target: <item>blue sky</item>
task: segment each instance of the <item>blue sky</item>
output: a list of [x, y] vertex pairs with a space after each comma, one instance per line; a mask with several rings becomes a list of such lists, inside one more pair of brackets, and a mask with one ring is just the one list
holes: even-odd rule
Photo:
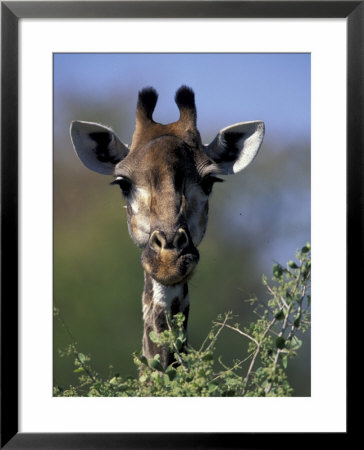
[[173, 101], [175, 91], [182, 83], [190, 86], [195, 90], [198, 115], [198, 125], [202, 133], [205, 128], [215, 126], [219, 128], [235, 122], [259, 119], [264, 120], [266, 124], [267, 137], [294, 139], [296, 137], [308, 137], [310, 133], [310, 54], [54, 54], [54, 83], [56, 99], [65, 92], [71, 92], [76, 97], [91, 96], [96, 99], [106, 99], [114, 92], [122, 99], [123, 93], [127, 92], [136, 97], [137, 91], [146, 86], [154, 86], [159, 93], [159, 99], [154, 116], [155, 120], [164, 123], [178, 119], [178, 111]]

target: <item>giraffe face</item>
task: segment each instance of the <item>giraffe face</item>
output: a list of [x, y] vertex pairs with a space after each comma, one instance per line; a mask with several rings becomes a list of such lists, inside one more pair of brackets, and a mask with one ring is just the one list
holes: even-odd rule
[[129, 232], [135, 243], [143, 249], [142, 258], [142, 265], [145, 271], [162, 284], [171, 285], [179, 283], [191, 276], [199, 258], [198, 247], [206, 231], [208, 211], [208, 199], [215, 181], [221, 181], [216, 175], [219, 171], [218, 167], [209, 159], [203, 149], [197, 146], [191, 147], [183, 140], [175, 136], [164, 135], [153, 139], [137, 151], [133, 151], [114, 168], [115, 183], [120, 185], [126, 202]]
[[260, 147], [264, 134], [264, 122], [249, 122], [237, 124], [222, 130], [208, 146], [203, 146], [196, 125], [196, 112], [193, 93], [189, 88], [183, 87], [177, 91], [175, 100], [180, 110], [180, 119], [176, 122], [166, 125], [159, 124], [153, 121], [152, 115], [157, 99], [157, 93], [151, 88], [142, 90], [139, 94], [135, 130], [130, 148], [124, 145], [113, 131], [98, 124], [75, 121], [71, 127], [71, 136], [76, 151], [82, 162], [89, 168], [100, 173], [113, 175], [115, 180], [111, 183], [119, 185], [125, 199], [129, 232], [134, 242], [143, 250], [141, 260], [145, 272], [158, 282], [165, 285], [173, 285], [181, 283], [191, 277], [199, 259], [198, 247], [206, 231], [208, 211], [208, 200], [214, 183], [222, 180], [217, 176], [236, 173], [245, 168], [254, 158]]

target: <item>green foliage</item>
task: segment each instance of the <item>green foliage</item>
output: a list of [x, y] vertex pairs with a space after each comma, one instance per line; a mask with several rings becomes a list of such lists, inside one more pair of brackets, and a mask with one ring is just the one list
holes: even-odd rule
[[[235, 396], [289, 396], [294, 393], [288, 381], [286, 371], [290, 359], [295, 357], [303, 341], [298, 337], [310, 327], [310, 293], [311, 257], [310, 244], [306, 244], [296, 255], [296, 261], [289, 261], [286, 268], [277, 263], [273, 267], [273, 277], [270, 283], [264, 275], [263, 282], [269, 295], [265, 303], [255, 299], [246, 300], [253, 305], [257, 319], [247, 327], [241, 327], [231, 312], [218, 316], [206, 338], [198, 350], [188, 345], [183, 352], [180, 351], [186, 342], [185, 332], [183, 327], [184, 317], [181, 313], [167, 319], [168, 329], [160, 334], [150, 332], [150, 338], [157, 344], [168, 348], [174, 352], [176, 362], [164, 369], [161, 364], [159, 355], [148, 361], [142, 354], [134, 354], [133, 358], [138, 371], [138, 377], [123, 378], [111, 371], [107, 380], [103, 379], [92, 369], [90, 357], [80, 352], [76, 343], [72, 343], [59, 356], [74, 356], [74, 371], [78, 376], [78, 385], [64, 389], [60, 387], [54, 388], [54, 396], [192, 396], [204, 397]], [[247, 355], [242, 359], [234, 361], [233, 367], [227, 367], [215, 353], [215, 345], [223, 328], [231, 330], [249, 341]], [[57, 309], [54, 313], [62, 320]], [[220, 363], [217, 370], [215, 362]]]

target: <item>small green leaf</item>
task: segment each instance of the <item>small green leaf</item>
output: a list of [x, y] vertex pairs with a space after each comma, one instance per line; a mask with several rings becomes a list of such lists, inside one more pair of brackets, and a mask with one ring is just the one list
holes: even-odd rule
[[165, 375], [168, 375], [170, 381], [173, 381], [175, 378], [177, 374], [176, 368], [175, 370], [173, 367], [168, 367], [165, 373], [167, 374]]
[[277, 348], [279, 349], [283, 349], [285, 344], [285, 340], [282, 336], [278, 336], [280, 337], [277, 337], [275, 343]]
[[275, 317], [279, 322], [279, 320], [283, 320], [285, 316], [283, 311], [281, 310], [282, 311], [278, 311], [275, 316]]
[[183, 344], [183, 341], [179, 336], [176, 340], [176, 345], [178, 350], [180, 350], [182, 348]]
[[76, 373], [80, 373], [84, 371], [83, 367], [79, 367], [77, 368], [72, 372]]
[[290, 347], [294, 350], [295, 350], [299, 349], [302, 345], [302, 341], [295, 336], [293, 336], [292, 341], [292, 347]]
[[217, 391], [215, 390], [219, 387], [214, 383], [209, 383], [208, 386], [208, 391], [211, 393], [215, 391]]
[[78, 358], [81, 363], [85, 363], [86, 359], [86, 356], [82, 353], [78, 353]]
[[147, 380], [147, 376], [146, 375], [141, 375], [143, 376], [140, 376], [139, 380], [142, 384], [143, 383]]
[[298, 267], [296, 263], [292, 260], [288, 262], [288, 266], [293, 269], [297, 269]]
[[150, 367], [158, 371], [163, 372], [164, 372], [163, 366], [161, 364], [159, 360], [160, 359], [160, 355], [158, 353], [149, 363]]
[[286, 354], [282, 359], [282, 363], [284, 368], [287, 369], [288, 362], [288, 358]]
[[184, 330], [180, 330], [179, 333], [178, 338], [179, 336], [179, 340], [180, 338], [182, 342], [185, 342], [186, 340], [186, 335]]
[[153, 380], [158, 382], [159, 380], [160, 382], [160, 377], [158, 372], [153, 372], [151, 375], [151, 377]]
[[147, 366], [148, 366], [148, 362], [147, 358], [143, 355], [136, 355], [137, 359], [142, 363]]
[[300, 324], [300, 317], [298, 317], [294, 320], [294, 324], [293, 322], [295, 328], [299, 328]]
[[282, 276], [283, 270], [282, 266], [278, 265], [280, 264], [275, 264], [273, 267], [273, 275], [278, 278], [280, 278]]
[[149, 336], [153, 343], [157, 343], [159, 342], [159, 338], [157, 334], [153, 331], [152, 330], [149, 334]]

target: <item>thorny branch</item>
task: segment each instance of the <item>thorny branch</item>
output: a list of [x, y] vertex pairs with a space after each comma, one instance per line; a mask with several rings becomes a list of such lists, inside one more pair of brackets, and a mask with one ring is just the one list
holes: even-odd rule
[[235, 331], [240, 334], [246, 337], [254, 342], [257, 346], [259, 345], [258, 341], [251, 336], [244, 332], [238, 328], [232, 326], [225, 323], [214, 322], [215, 324], [220, 325], [221, 325], [221, 329], [220, 327], [219, 332], [221, 331], [224, 326]]
[[79, 356], [79, 352], [76, 346], [76, 340], [62, 316], [57, 308], [55, 308], [55, 314], [54, 314], [58, 319], [62, 326], [73, 342], [72, 347], [74, 355], [82, 368], [92, 381], [93, 383], [97, 383], [95, 378], [88, 368], [80, 358]]
[[[175, 352], [177, 356], [178, 363], [186, 370], [187, 370], [177, 346], [175, 341], [173, 341], [173, 346], [175, 350]], [[167, 324], [170, 332], [172, 332], [173, 331], [170, 323], [168, 313], [167, 315], [167, 311], [165, 314]]]
[[244, 387], [242, 393], [243, 397], [245, 395], [247, 390], [249, 379], [256, 361], [257, 356], [259, 355], [262, 343], [270, 329], [275, 323], [277, 318], [273, 318], [273, 319], [269, 324], [262, 336], [262, 338], [257, 347], [250, 365], [246, 376], [244, 380]]
[[[251, 361], [247, 372], [244, 379], [242, 395], [246, 395], [248, 390], [250, 379], [254, 372], [254, 368], [264, 344], [266, 348], [266, 338], [269, 332], [275, 336], [276, 347], [273, 358], [269, 357], [271, 374], [274, 374], [282, 353], [291, 354], [289, 348], [285, 348], [286, 342], [290, 342], [293, 338], [298, 330], [304, 310], [303, 305], [309, 286], [310, 268], [309, 270], [307, 249], [297, 256], [300, 261], [301, 265], [297, 266], [292, 260], [288, 265], [291, 270], [284, 269], [283, 267], [278, 265], [279, 270], [274, 273], [274, 280], [278, 283], [278, 287], [272, 287], [265, 281], [265, 285], [268, 291], [272, 296], [269, 305], [260, 302], [259, 308], [263, 306], [265, 311], [263, 315], [259, 314], [256, 307], [254, 313], [261, 319], [261, 323], [267, 322], [267, 314], [274, 316], [261, 331], [258, 338], [242, 330], [237, 326], [233, 326], [227, 323], [227, 315], [223, 322], [215, 322], [215, 324], [220, 326], [215, 337], [226, 327], [236, 332], [245, 337], [255, 344], [255, 350], [244, 362], [251, 357]], [[271, 392], [273, 385], [272, 376], [265, 386], [264, 391], [266, 395]], [[275, 330], [274, 326], [282, 320], [280, 328]], [[283, 339], [287, 330], [289, 330], [287, 338]], [[300, 291], [299, 299], [297, 299], [297, 292]], [[302, 322], [309, 324], [309, 321], [302, 320]], [[302, 271], [306, 271], [304, 275]]]
[[230, 314], [231, 313], [227, 313], [225, 316], [225, 318], [219, 329], [217, 331], [215, 335], [206, 349], [207, 352], [213, 345], [216, 342], [217, 338], [222, 330], [226, 325], [227, 320], [228, 321]]

